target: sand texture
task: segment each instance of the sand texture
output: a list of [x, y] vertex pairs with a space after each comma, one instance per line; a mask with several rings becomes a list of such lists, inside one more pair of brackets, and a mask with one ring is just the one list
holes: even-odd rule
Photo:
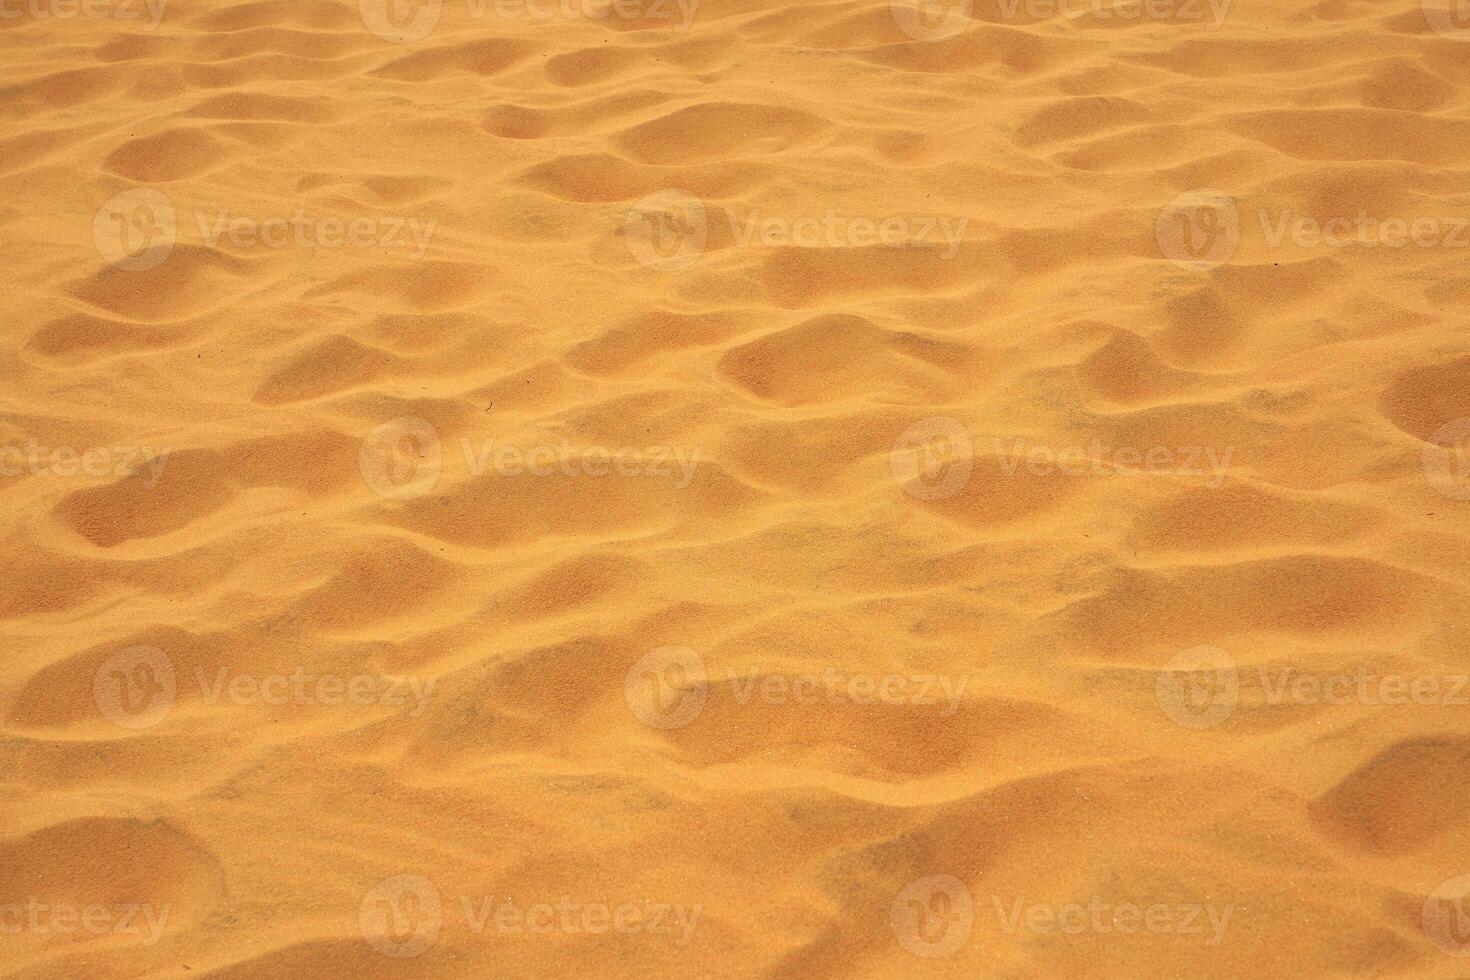
[[400, 978], [1201, 978], [1470, 976], [1470, 51], [1470, 18], [1436, 0], [1038, 0], [778, 2], [774, 0], [6, 0], [0, 7], [0, 253], [8, 292], [0, 352], [0, 638], [0, 977], [17, 980]]

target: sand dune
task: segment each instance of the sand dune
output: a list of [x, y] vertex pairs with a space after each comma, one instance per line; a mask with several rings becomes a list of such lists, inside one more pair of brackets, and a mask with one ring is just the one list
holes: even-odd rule
[[8, 561], [1, 565], [0, 975], [17, 978], [587, 977], [1463, 977], [1470, 948], [1470, 530], [1470, 24], [1454, 4], [1173, 0], [837, 0], [10, 0], [0, 5], [0, 251], [11, 274], [0, 461]]

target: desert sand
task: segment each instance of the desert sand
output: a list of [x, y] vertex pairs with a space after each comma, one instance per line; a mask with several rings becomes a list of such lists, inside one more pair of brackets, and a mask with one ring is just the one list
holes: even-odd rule
[[1470, 966], [1470, 560], [1470, 21], [1436, 1], [979, 0], [940, 7], [900, 0], [484, 0], [6, 0], [0, 7], [0, 250], [8, 276], [0, 471], [6, 554], [0, 580], [0, 975], [9, 978], [922, 978], [1465, 977]]

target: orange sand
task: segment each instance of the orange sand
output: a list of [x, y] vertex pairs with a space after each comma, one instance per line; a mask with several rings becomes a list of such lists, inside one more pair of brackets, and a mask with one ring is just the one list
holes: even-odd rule
[[975, 0], [973, 5], [752, 0], [263, 0], [6, 0], [0, 7], [0, 249], [8, 274], [0, 467], [8, 560], [1, 566], [0, 975], [9, 978], [1047, 978], [1469, 976], [1470, 893], [1470, 531], [1470, 23], [1437, 1]]

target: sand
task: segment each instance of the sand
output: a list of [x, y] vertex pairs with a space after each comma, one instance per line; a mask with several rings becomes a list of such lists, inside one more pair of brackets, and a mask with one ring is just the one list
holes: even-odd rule
[[971, 4], [746, 0], [442, 0], [8, 0], [0, 10], [0, 251], [7, 274], [0, 474], [7, 560], [1, 565], [0, 974], [7, 978], [1054, 977], [1464, 977], [1470, 952], [1470, 656], [1466, 648], [1470, 568], [1470, 23], [1436, 2], [976, 0]]

